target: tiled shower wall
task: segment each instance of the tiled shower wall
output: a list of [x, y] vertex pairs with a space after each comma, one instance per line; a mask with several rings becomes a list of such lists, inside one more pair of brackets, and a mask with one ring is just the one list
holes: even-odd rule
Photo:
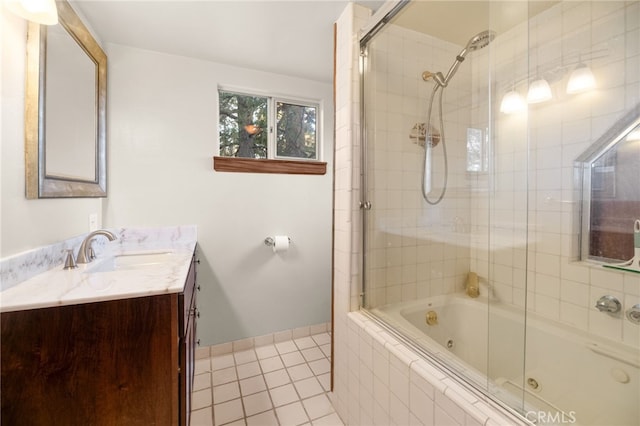
[[[448, 155], [449, 177], [446, 196], [438, 205], [428, 205], [421, 193], [423, 163], [425, 154], [424, 139], [420, 140], [415, 126], [426, 125], [428, 105], [434, 85], [434, 80], [423, 81], [423, 71], [446, 73], [463, 47], [392, 24], [388, 24], [369, 44], [365, 76], [367, 142], [367, 199], [374, 206], [367, 214], [367, 277], [366, 306], [370, 308], [386, 304], [460, 291], [469, 267], [469, 228], [471, 217], [466, 169], [466, 133], [471, 117], [471, 70], [469, 65], [461, 67], [443, 93], [443, 118], [445, 125], [445, 139], [433, 151], [433, 189], [428, 196], [436, 201], [442, 189], [444, 163], [441, 146], [446, 143]], [[437, 95], [433, 105], [431, 126], [441, 134]]]
[[[468, 231], [470, 269], [478, 272], [485, 283], [490, 281], [494, 295], [504, 302], [526, 307], [537, 313], [603, 337], [639, 347], [640, 333], [636, 326], [621, 318], [612, 318], [593, 309], [596, 300], [605, 293], [617, 296], [626, 308], [640, 301], [640, 277], [629, 273], [609, 271], [577, 262], [577, 201], [573, 180], [573, 160], [640, 100], [640, 10], [637, 2], [562, 2], [527, 23], [498, 36], [490, 48], [477, 52], [471, 64], [471, 86], [470, 127], [493, 132], [489, 174], [466, 175], [471, 219], [459, 230]], [[349, 349], [349, 327], [367, 328], [346, 314], [358, 308], [360, 289], [361, 222], [358, 208], [360, 184], [359, 91], [357, 60], [357, 30], [367, 22], [368, 10], [350, 4], [338, 22], [336, 125], [334, 320], [334, 403], [344, 422], [354, 424], [360, 406], [369, 408], [372, 396], [369, 392], [368, 373], [363, 376], [356, 372], [356, 365], [365, 363], [365, 354]], [[548, 71], [556, 74], [550, 80], [555, 100], [529, 108], [528, 114], [503, 115], [498, 112], [500, 100], [505, 91], [514, 87], [525, 97], [529, 79]], [[606, 56], [589, 61], [598, 82], [598, 90], [580, 95], [566, 95], [564, 91], [569, 74], [580, 54], [599, 50], [602, 42], [607, 44]], [[403, 298], [401, 288], [379, 291], [380, 302]], [[463, 401], [456, 406], [446, 405], [449, 415], [461, 409], [469, 413], [472, 409]], [[392, 410], [375, 400], [373, 410]], [[461, 417], [457, 423], [474, 422], [468, 417]], [[407, 125], [402, 123], [402, 138], [406, 138]], [[493, 117], [493, 126], [487, 126], [486, 117]], [[491, 73], [492, 87], [485, 87]]]
[[[574, 181], [574, 160], [631, 109], [640, 103], [640, 2], [605, 1], [587, 2], [565, 1], [497, 37], [490, 48], [477, 52], [479, 59], [488, 55], [491, 68], [482, 66], [484, 59], [473, 63], [474, 94], [486, 92], [489, 79], [495, 80], [493, 156], [489, 189], [491, 193], [490, 202], [483, 194], [472, 193], [473, 235], [478, 244], [472, 244], [471, 269], [490, 280], [494, 295], [501, 301], [523, 307], [525, 302], [528, 310], [607, 339], [623, 342], [636, 348], [640, 345], [640, 329], [622, 316], [613, 318], [594, 309], [596, 300], [606, 294], [617, 296], [625, 309], [640, 302], [640, 275], [631, 273], [612, 271], [579, 261], [579, 218], [580, 196]], [[529, 81], [543, 75], [551, 85], [554, 99], [538, 105], [529, 105], [528, 111], [508, 115], [497, 112], [502, 95], [513, 87], [525, 98]], [[597, 82], [597, 88], [590, 92], [574, 95], [566, 94], [565, 89], [570, 74], [580, 60], [591, 66]], [[473, 104], [474, 118], [487, 117], [486, 104]]]
[[362, 239], [359, 204], [360, 171], [359, 102], [357, 31], [364, 26], [369, 16], [369, 10], [350, 3], [337, 23], [336, 118], [334, 261], [334, 313], [333, 322], [334, 354], [334, 377], [332, 398], [335, 408], [345, 424], [355, 425], [366, 424], [413, 424], [418, 425], [441, 424], [494, 425], [519, 423], [512, 419], [506, 420], [502, 413], [487, 401], [470, 394], [453, 380], [413, 353], [362, 315], [355, 312], [359, 306], [361, 265], [360, 244]]

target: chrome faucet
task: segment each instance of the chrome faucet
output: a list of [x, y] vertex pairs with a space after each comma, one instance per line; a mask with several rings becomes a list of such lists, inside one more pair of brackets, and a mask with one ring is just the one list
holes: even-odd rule
[[105, 236], [109, 241], [113, 241], [118, 238], [114, 234], [109, 231], [105, 230], [96, 230], [87, 235], [87, 236], [83, 241], [79, 249], [76, 261], [78, 263], [90, 263], [95, 257], [91, 244], [96, 236]]
[[596, 303], [595, 307], [601, 312], [605, 312], [614, 314], [620, 312], [621, 308], [621, 304], [618, 299], [614, 297], [609, 295], [605, 295], [600, 298]]

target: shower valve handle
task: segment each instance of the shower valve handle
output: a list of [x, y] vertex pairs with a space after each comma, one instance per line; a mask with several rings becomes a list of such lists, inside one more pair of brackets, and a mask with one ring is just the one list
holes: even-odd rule
[[621, 304], [618, 299], [612, 296], [607, 295], [601, 297], [596, 303], [595, 307], [601, 312], [605, 312], [614, 314], [621, 311]]

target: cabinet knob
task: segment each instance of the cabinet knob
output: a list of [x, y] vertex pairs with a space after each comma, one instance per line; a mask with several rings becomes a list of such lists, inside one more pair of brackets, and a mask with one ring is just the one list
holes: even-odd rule
[[196, 342], [199, 347], [200, 345], [200, 339], [196, 339], [198, 340]]
[[200, 264], [201, 263], [200, 259], [196, 259], [196, 263]]
[[200, 291], [201, 290], [201, 286], [199, 285], [197, 285], [197, 290]]

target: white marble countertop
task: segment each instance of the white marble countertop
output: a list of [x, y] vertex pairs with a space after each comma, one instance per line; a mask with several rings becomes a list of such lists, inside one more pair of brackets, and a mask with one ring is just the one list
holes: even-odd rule
[[[161, 239], [147, 238], [127, 239], [125, 235], [118, 240], [105, 244], [103, 250], [94, 261], [88, 264], [79, 264], [77, 269], [64, 270], [62, 265], [57, 265], [45, 272], [40, 273], [5, 290], [0, 293], [0, 311], [3, 312], [95, 302], [181, 292], [184, 286], [196, 245], [195, 239]], [[122, 255], [155, 254], [163, 253], [162, 261], [156, 261], [152, 264], [108, 271], [98, 271], [103, 262]], [[127, 231], [123, 229], [121, 235]]]

